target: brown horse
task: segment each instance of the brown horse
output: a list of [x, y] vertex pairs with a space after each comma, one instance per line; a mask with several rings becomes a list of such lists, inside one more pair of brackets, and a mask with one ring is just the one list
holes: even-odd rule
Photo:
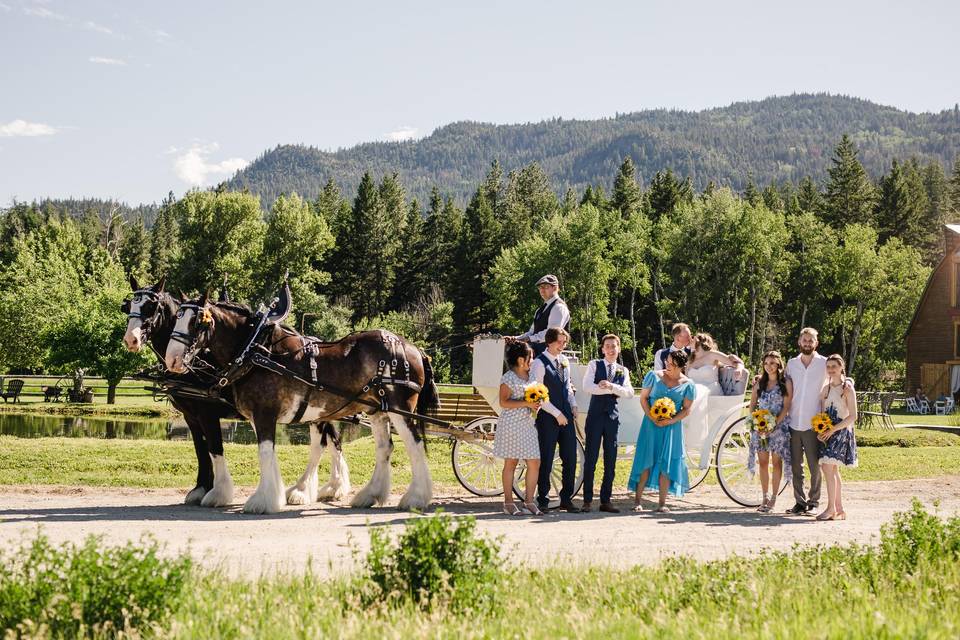
[[[375, 469], [369, 483], [354, 496], [351, 506], [364, 508], [384, 504], [390, 493], [390, 457], [393, 448], [391, 426], [404, 441], [411, 460], [413, 481], [398, 505], [402, 509], [424, 509], [432, 502], [432, 483], [426, 461], [422, 422], [389, 411], [371, 410], [371, 406], [422, 414], [437, 404], [439, 398], [428, 358], [414, 345], [388, 331], [376, 330], [354, 333], [336, 342], [316, 342], [283, 325], [268, 322], [258, 331], [261, 319], [245, 306], [226, 302], [211, 303], [206, 296], [180, 305], [175, 328], [165, 354], [166, 368], [175, 373], [186, 371], [198, 350], [207, 349], [205, 358], [221, 370], [224, 385], [233, 387], [236, 409], [253, 424], [258, 440], [261, 477], [255, 493], [245, 502], [245, 513], [273, 513], [280, 509], [285, 499], [275, 451], [276, 424], [283, 423], [337, 420], [368, 411], [376, 447]], [[283, 374], [250, 364], [248, 355], [269, 355], [269, 362], [279, 364], [294, 375]]]

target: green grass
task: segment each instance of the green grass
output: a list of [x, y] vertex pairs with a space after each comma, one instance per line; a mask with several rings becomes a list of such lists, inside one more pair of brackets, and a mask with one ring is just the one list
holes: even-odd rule
[[28, 396], [21, 396], [18, 403], [0, 403], [0, 412], [29, 413], [39, 415], [103, 416], [171, 417], [178, 414], [167, 401], [157, 402], [150, 396], [117, 396], [115, 404], [107, 404], [105, 395], [97, 395], [94, 403], [43, 402], [42, 397]]
[[[110, 440], [86, 438], [19, 438], [0, 435], [0, 485], [19, 484], [44, 484], [157, 488], [179, 488], [192, 487], [196, 478], [197, 463], [192, 442], [147, 440]], [[255, 486], [260, 478], [256, 445], [225, 444], [225, 455], [235, 484]], [[375, 446], [372, 437], [367, 436], [346, 444], [344, 448], [353, 482], [364, 482], [372, 475]], [[459, 486], [452, 471], [449, 445], [442, 440], [430, 439], [427, 446], [428, 462], [437, 488]], [[303, 446], [278, 446], [277, 450], [283, 478], [292, 484], [303, 472], [309, 449]], [[411, 480], [409, 460], [402, 444], [397, 443], [391, 462], [395, 486], [408, 484]], [[324, 457], [319, 468], [321, 477], [329, 473], [328, 459]]]
[[[183, 441], [92, 439], [88, 438], [21, 438], [0, 435], [0, 484], [43, 484], [161, 488], [191, 488], [196, 478], [196, 461], [192, 443]], [[895, 432], [869, 432], [859, 435], [873, 439], [874, 446], [860, 445], [860, 467], [842, 471], [846, 480], [899, 480], [960, 474], [960, 449], [956, 448], [958, 436], [909, 429]], [[260, 477], [255, 445], [227, 444], [224, 451], [234, 480], [239, 485], [254, 486]], [[438, 490], [451, 490], [460, 487], [452, 471], [449, 444], [443, 440], [429, 439], [427, 448], [429, 468]], [[344, 446], [354, 485], [368, 480], [373, 471], [374, 445], [372, 437], [363, 437]], [[277, 446], [284, 481], [292, 482], [302, 473], [308, 452], [305, 446]], [[398, 442], [392, 461], [395, 490], [411, 482], [409, 461], [402, 444]], [[631, 460], [619, 460], [617, 467], [617, 488], [621, 489], [630, 472]], [[321, 478], [330, 471], [325, 456], [320, 465]], [[893, 437], [902, 438], [907, 446], [896, 446]], [[715, 482], [715, 475], [711, 472], [707, 482]]]
[[[795, 548], [792, 553], [768, 552], [749, 558], [735, 556], [703, 563], [686, 558], [669, 559], [656, 566], [627, 569], [563, 566], [541, 569], [515, 565], [497, 570], [497, 595], [493, 607], [453, 608], [442, 603], [425, 611], [413, 598], [366, 603], [356, 594], [366, 579], [358, 574], [323, 580], [311, 569], [298, 576], [269, 576], [254, 580], [236, 580], [221, 572], [193, 570], [182, 589], [162, 589], [158, 604], [170, 610], [149, 629], [127, 628], [131, 634], [189, 639], [268, 637], [273, 638], [547, 638], [649, 638], [681, 640], [763, 638], [957, 638], [960, 631], [960, 517], [944, 521], [915, 504], [910, 512], [898, 514], [883, 529], [878, 547], [860, 545]], [[69, 592], [52, 582], [53, 591], [44, 595], [52, 602], [61, 594], [85, 613], [88, 591]], [[98, 564], [88, 564], [82, 576], [94, 587], [103, 574]], [[133, 591], [121, 574], [107, 574], [119, 592]], [[23, 590], [21, 584], [0, 586]]]
[[892, 410], [890, 416], [895, 424], [916, 424], [936, 426], [960, 427], [960, 414], [942, 415], [924, 415], [909, 413], [904, 410]]

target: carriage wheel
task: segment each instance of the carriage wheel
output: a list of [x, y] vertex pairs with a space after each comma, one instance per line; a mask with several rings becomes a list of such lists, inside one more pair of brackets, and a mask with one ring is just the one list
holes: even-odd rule
[[[553, 508], [559, 505], [559, 492], [562, 486], [562, 467], [557, 457], [555, 457], [551, 477], [551, 489], [549, 507]], [[513, 492], [521, 501], [525, 501], [525, 486], [526, 464], [524, 460], [519, 460], [514, 476]], [[583, 483], [583, 474], [585, 455], [584, 448], [578, 437], [577, 442], [577, 462], [574, 489], [574, 496], [580, 493]]]
[[[745, 507], [759, 507], [762, 501], [762, 491], [758, 475], [751, 477], [747, 469], [747, 463], [751, 433], [746, 418], [741, 417], [728, 427], [721, 437], [716, 456], [717, 476], [722, 489], [730, 499]], [[778, 490], [778, 495], [783, 493], [790, 481], [784, 477]]]
[[702, 455], [700, 450], [687, 449], [686, 454], [686, 458], [688, 470], [689, 482], [689, 491], [700, 485], [706, 478], [710, 471], [709, 456], [708, 457], [708, 462], [705, 468], [701, 469], [700, 466]]
[[[464, 488], [475, 495], [489, 497], [501, 495], [503, 491], [501, 476], [503, 461], [493, 455], [493, 441], [485, 439], [472, 440], [468, 438], [457, 438], [454, 442], [451, 454], [452, 467], [456, 477]], [[464, 432], [476, 434], [493, 435], [496, 430], [497, 416], [489, 416], [473, 420], [463, 427]]]

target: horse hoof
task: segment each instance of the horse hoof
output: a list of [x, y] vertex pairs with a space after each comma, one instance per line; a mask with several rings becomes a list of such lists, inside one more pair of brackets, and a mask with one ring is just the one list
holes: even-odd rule
[[336, 484], [332, 483], [327, 483], [317, 491], [317, 501], [326, 500], [331, 500], [335, 501], [342, 500], [350, 491], [350, 485], [345, 483], [340, 483]]
[[207, 492], [206, 488], [202, 486], [197, 486], [186, 494], [184, 501], [184, 504], [189, 505], [200, 505]]
[[431, 502], [431, 497], [413, 496], [404, 495], [401, 499], [398, 505], [398, 510], [411, 511], [423, 511], [427, 509]]
[[310, 497], [307, 491], [296, 486], [293, 486], [286, 491], [286, 502], [290, 505], [307, 505], [314, 501]]
[[376, 505], [382, 504], [382, 502], [378, 501], [373, 495], [362, 492], [355, 496], [351, 502], [351, 507], [364, 509], [371, 508]]
[[243, 513], [254, 514], [272, 514], [280, 511], [282, 504], [282, 496], [273, 497], [261, 495], [254, 493], [245, 503], [243, 509]]
[[216, 486], [204, 496], [201, 502], [201, 506], [210, 508], [217, 507], [224, 507], [232, 504], [233, 496], [233, 487], [232, 484], [228, 487], [220, 487]]

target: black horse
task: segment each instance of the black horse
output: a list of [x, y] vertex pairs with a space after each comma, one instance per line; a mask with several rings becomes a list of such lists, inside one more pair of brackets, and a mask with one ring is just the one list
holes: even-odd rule
[[[173, 406], [182, 413], [190, 431], [198, 463], [197, 485], [186, 494], [185, 503], [211, 507], [227, 506], [233, 502], [234, 488], [224, 455], [220, 419], [243, 419], [233, 405], [233, 389], [227, 388], [214, 395], [204, 393], [216, 382], [211, 376], [193, 370], [177, 375], [165, 374], [163, 382]], [[138, 351], [148, 344], [162, 363], [174, 327], [178, 310], [182, 301], [164, 291], [165, 279], [152, 286], [141, 288], [136, 279], [131, 277], [132, 297], [120, 309], [129, 316], [124, 342], [129, 351]], [[287, 491], [289, 504], [303, 504], [321, 499], [338, 499], [350, 492], [349, 471], [343, 458], [338, 433], [332, 424], [324, 422], [310, 425], [311, 453], [307, 469], [296, 485]], [[331, 479], [322, 487], [318, 487], [317, 467], [324, 447], [329, 452], [331, 460]]]
[[376, 444], [375, 468], [371, 480], [351, 501], [356, 508], [385, 503], [390, 493], [391, 426], [403, 437], [412, 465], [413, 481], [398, 505], [404, 509], [424, 509], [432, 501], [432, 483], [426, 461], [422, 422], [411, 418], [437, 405], [439, 399], [429, 359], [414, 345], [386, 331], [376, 330], [352, 334], [336, 342], [318, 342], [278, 323], [267, 323], [245, 306], [223, 302], [211, 303], [206, 296], [181, 304], [174, 331], [164, 356], [167, 369], [175, 373], [186, 371], [199, 353], [220, 370], [224, 385], [232, 387], [236, 409], [254, 425], [259, 444], [260, 484], [243, 508], [248, 513], [274, 513], [283, 503], [282, 481], [275, 451], [275, 435], [277, 423], [341, 419], [367, 411]]

